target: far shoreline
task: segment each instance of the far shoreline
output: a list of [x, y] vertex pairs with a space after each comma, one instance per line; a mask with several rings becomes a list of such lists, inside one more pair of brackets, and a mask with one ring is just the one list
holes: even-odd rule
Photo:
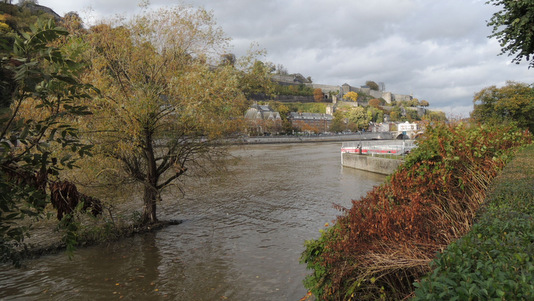
[[326, 134], [310, 135], [275, 136], [266, 136], [244, 137], [228, 141], [233, 144], [270, 144], [293, 143], [331, 142], [343, 142], [348, 141], [371, 140], [394, 140], [393, 135], [389, 132], [361, 132], [363, 133], [341, 134], [334, 134], [328, 135]]

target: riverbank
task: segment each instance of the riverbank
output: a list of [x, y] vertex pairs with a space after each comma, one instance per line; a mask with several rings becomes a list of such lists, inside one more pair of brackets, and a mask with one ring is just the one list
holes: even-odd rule
[[342, 134], [336, 134], [328, 135], [324, 134], [316, 135], [305, 135], [283, 136], [268, 136], [246, 137], [230, 141], [231, 143], [242, 144], [267, 144], [290, 143], [304, 143], [327, 142], [359, 141], [360, 140], [390, 140], [394, 139], [393, 136], [390, 132], [362, 132], [364, 133]]
[[[447, 248], [450, 244], [468, 233], [491, 185], [493, 179], [515, 154], [517, 148], [532, 144], [532, 136], [527, 132], [503, 125], [473, 127], [460, 123], [456, 124], [440, 124], [427, 128], [426, 136], [406, 158], [404, 164], [381, 185], [347, 209], [337, 219], [334, 225], [324, 231], [319, 239], [307, 241], [302, 260], [312, 272], [305, 280], [305, 286], [318, 298], [345, 300], [348, 295], [360, 300], [372, 300], [383, 299], [400, 300], [413, 295], [413, 283], [430, 272], [429, 264], [439, 252]], [[444, 282], [443, 287], [454, 287]]]
[[414, 300], [446, 300], [456, 298], [460, 300], [530, 300], [534, 299], [534, 258], [532, 243], [534, 236], [534, 145], [530, 145], [518, 153], [495, 180], [473, 227], [465, 236], [448, 246], [446, 250], [435, 259], [432, 264], [433, 270], [417, 286]]
[[[152, 224], [142, 224], [123, 221], [118, 225], [112, 226], [108, 223], [97, 225], [76, 225], [84, 230], [75, 233], [77, 237], [77, 241], [73, 246], [77, 248], [109, 243], [132, 237], [136, 235], [157, 231], [169, 226], [181, 224], [182, 220], [162, 220]], [[17, 260], [35, 259], [45, 255], [55, 254], [66, 251], [68, 247], [65, 240], [66, 230], [60, 228], [55, 220], [44, 220], [30, 232], [31, 236], [26, 239], [25, 243], [18, 247], [15, 255]]]

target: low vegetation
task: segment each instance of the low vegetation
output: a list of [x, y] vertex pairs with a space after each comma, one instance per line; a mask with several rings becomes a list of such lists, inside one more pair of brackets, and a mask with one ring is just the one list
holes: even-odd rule
[[493, 186], [472, 230], [466, 235], [452, 244], [431, 263], [433, 271], [420, 282], [416, 283], [415, 300], [534, 300], [534, 251], [532, 242], [534, 241], [534, 177], [534, 145], [530, 145], [519, 153], [495, 180]]

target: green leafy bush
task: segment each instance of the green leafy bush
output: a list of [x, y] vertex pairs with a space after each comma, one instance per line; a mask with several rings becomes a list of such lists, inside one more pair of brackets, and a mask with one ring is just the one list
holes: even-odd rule
[[416, 283], [415, 300], [530, 300], [534, 299], [534, 189], [534, 159], [534, 145], [531, 145], [520, 153], [495, 181], [494, 186], [476, 223], [468, 234], [452, 244], [432, 262], [433, 271], [420, 282]]
[[279, 95], [285, 95], [304, 96], [313, 96], [313, 88], [310, 87], [303, 84], [297, 85], [284, 85], [276, 84], [274, 88], [275, 91], [274, 94]]
[[[43, 217], [46, 205], [50, 202], [47, 184], [58, 178], [59, 170], [75, 168], [77, 160], [91, 154], [91, 147], [79, 138], [79, 130], [74, 126], [78, 117], [90, 114], [86, 107], [79, 104], [80, 100], [90, 98], [90, 94], [96, 90], [80, 81], [78, 76], [84, 71], [84, 64], [72, 55], [66, 54], [57, 44], [68, 37], [68, 33], [65, 29], [55, 26], [54, 20], [42, 21], [31, 27], [31, 32], [15, 36], [10, 58], [1, 58], [0, 69], [4, 68], [9, 76], [8, 80], [12, 85], [7, 102], [11, 106], [0, 114], [0, 262], [11, 261], [17, 265], [19, 258], [15, 249], [21, 246], [25, 237], [29, 235], [29, 227], [21, 223], [24, 219], [39, 219]], [[64, 155], [56, 157], [60, 150]]]
[[328, 241], [332, 239], [332, 234], [325, 234], [325, 231], [330, 231], [332, 228], [324, 230], [321, 230], [322, 234], [320, 238], [316, 240], [307, 240], [305, 243], [306, 251], [301, 258], [300, 263], [307, 263], [307, 268], [313, 270], [313, 274], [306, 277], [303, 284], [316, 296], [320, 296], [328, 294], [325, 290], [332, 286], [331, 281], [327, 272], [328, 268], [321, 256]]

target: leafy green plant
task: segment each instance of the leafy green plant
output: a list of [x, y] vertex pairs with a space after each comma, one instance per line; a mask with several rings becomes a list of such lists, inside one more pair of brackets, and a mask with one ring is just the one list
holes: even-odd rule
[[432, 262], [432, 272], [416, 284], [415, 300], [487, 300], [491, 299], [508, 300], [530, 300], [534, 298], [534, 218], [534, 192], [532, 188], [534, 184], [534, 145], [530, 145], [520, 153], [504, 170], [494, 182], [494, 186], [477, 218], [477, 222], [469, 233], [451, 245]]
[[75, 167], [75, 162], [80, 158], [90, 154], [91, 146], [84, 143], [79, 139], [77, 128], [71, 125], [77, 117], [90, 114], [86, 107], [78, 104], [79, 99], [88, 98], [93, 88], [78, 81], [78, 75], [83, 69], [83, 64], [65, 54], [56, 46], [59, 39], [68, 35], [66, 31], [55, 26], [54, 21], [50, 20], [31, 27], [31, 33], [25, 33], [15, 38], [11, 58], [2, 60], [2, 68], [9, 71], [10, 79], [14, 86], [9, 98], [10, 108], [0, 116], [0, 248], [2, 261], [16, 261], [15, 247], [22, 243], [30, 227], [19, 223], [24, 219], [37, 219], [42, 217], [45, 207], [50, 201], [46, 191], [46, 186], [50, 177], [57, 177], [61, 169]]
[[321, 234], [320, 238], [316, 240], [307, 240], [305, 243], [306, 252], [303, 253], [299, 263], [306, 264], [308, 269], [314, 270], [312, 274], [307, 276], [304, 280], [304, 284], [313, 295], [318, 296], [329, 295], [327, 291], [331, 286], [331, 278], [329, 280], [328, 267], [321, 256], [325, 250], [325, 248], [335, 235], [333, 232], [333, 228], [328, 228], [324, 230], [320, 230]]

